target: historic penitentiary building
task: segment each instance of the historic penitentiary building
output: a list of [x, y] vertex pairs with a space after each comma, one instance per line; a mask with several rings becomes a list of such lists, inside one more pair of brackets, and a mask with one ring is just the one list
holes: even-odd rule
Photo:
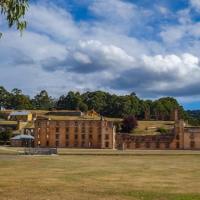
[[74, 120], [70, 119], [68, 120], [64, 119], [44, 118], [38, 118], [35, 123], [35, 146], [46, 147], [74, 148], [83, 148], [116, 149], [158, 149], [162, 150], [167, 149], [171, 150], [182, 149], [190, 149], [195, 150], [200, 149], [200, 128], [196, 127], [185, 127], [184, 121], [180, 120], [176, 122], [174, 128], [171, 132], [167, 134], [145, 135], [139, 135], [119, 133], [115, 133], [115, 129], [112, 122], [100, 118], [98, 119], [78, 119]]
[[115, 129], [113, 125], [113, 122], [105, 120], [101, 117], [96, 117], [92, 118], [88, 117], [60, 117], [51, 116], [47, 117], [38, 117], [35, 122], [35, 135], [34, 133], [35, 141], [35, 146], [44, 147], [77, 148], [85, 148], [114, 149], [116, 145], [115, 142], [116, 135], [115, 134]]
[[[85, 148], [108, 149], [153, 149], [162, 150], [166, 149], [171, 150], [181, 149], [192, 150], [200, 150], [200, 127], [191, 127], [185, 124], [183, 120], [179, 120], [177, 112], [174, 113], [174, 120], [175, 118], [174, 126], [168, 133], [162, 134], [161, 133], [151, 134], [141, 134], [116, 133], [113, 119], [105, 118], [100, 116], [93, 111], [84, 114], [79, 111], [46, 111], [46, 113], [39, 114], [37, 113], [33, 113], [32, 121], [28, 120], [24, 122], [24, 114], [31, 114], [23, 112], [23, 119], [18, 122], [18, 124], [23, 124], [23, 126], [16, 126], [20, 129], [19, 134], [32, 135], [34, 139], [34, 147], [47, 147], [70, 148]], [[14, 137], [10, 145], [17, 146], [19, 143]]]
[[175, 123], [174, 128], [171, 132], [171, 133], [166, 134], [146, 135], [123, 134], [117, 134], [116, 138], [117, 148], [124, 149], [150, 149], [154, 150], [155, 149], [162, 150], [166, 149], [171, 150], [181, 149], [186, 150], [200, 150], [200, 127], [194, 127], [186, 126], [183, 120], [177, 120]]

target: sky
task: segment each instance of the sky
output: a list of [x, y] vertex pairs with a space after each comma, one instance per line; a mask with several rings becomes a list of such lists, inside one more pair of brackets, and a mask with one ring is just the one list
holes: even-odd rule
[[26, 94], [32, 96], [45, 88], [52, 96], [57, 97], [62, 94], [66, 94], [70, 90], [82, 92], [100, 90], [118, 94], [126, 94], [134, 92], [141, 98], [152, 99], [168, 96], [175, 97], [187, 109], [200, 109], [200, 0], [76, 0], [32, 0], [25, 18], [29, 24], [22, 36], [14, 28], [8, 29], [5, 19], [0, 18], [0, 31], [4, 34], [0, 41], [0, 84], [7, 89], [20, 88]]

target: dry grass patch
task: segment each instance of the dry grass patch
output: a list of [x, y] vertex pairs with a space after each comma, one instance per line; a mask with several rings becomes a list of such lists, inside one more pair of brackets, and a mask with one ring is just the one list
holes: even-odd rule
[[136, 134], [155, 134], [159, 133], [157, 131], [158, 128], [163, 128], [167, 130], [171, 130], [174, 126], [174, 122], [172, 121], [138, 121], [138, 126], [134, 131], [133, 133]]
[[0, 156], [0, 200], [25, 200], [29, 199], [34, 200], [60, 200], [64, 199], [83, 200], [94, 199], [101, 200], [105, 199], [114, 200], [120, 199], [124, 200], [128, 199], [143, 200], [200, 200], [200, 174], [199, 170], [200, 162], [200, 155], [166, 156], [157, 156], [147, 155], [145, 156], [56, 156], [35, 156], [31, 157], [27, 156]]

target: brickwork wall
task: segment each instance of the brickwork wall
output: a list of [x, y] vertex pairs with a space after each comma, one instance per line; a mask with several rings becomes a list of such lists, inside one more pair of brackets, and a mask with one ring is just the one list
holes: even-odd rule
[[163, 135], [145, 135], [141, 136], [137, 135], [121, 134], [117, 134], [117, 148], [122, 149], [152, 149], [150, 150], [158, 149], [162, 150], [166, 149], [175, 150], [181, 149], [190, 150], [200, 150], [200, 127], [185, 127], [185, 124], [183, 120], [180, 120], [175, 123], [174, 129], [171, 134]]
[[185, 128], [184, 131], [184, 149], [190, 149], [199, 150], [200, 148], [200, 128], [193, 128], [187, 127], [189, 128]]
[[40, 119], [35, 121], [35, 146], [46, 147], [58, 147], [62, 148], [66, 147], [73, 148], [106, 148], [113, 149], [115, 144], [114, 138], [115, 140], [115, 133], [112, 122], [110, 122], [103, 120], [76, 120], [78, 121], [72, 120], [65, 120], [61, 121], [49, 120], [44, 119], [42, 120]]

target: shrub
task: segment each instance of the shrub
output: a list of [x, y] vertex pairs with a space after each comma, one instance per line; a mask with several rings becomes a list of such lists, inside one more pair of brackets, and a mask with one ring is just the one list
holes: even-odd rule
[[133, 129], [134, 130], [138, 125], [138, 123], [136, 117], [131, 115], [132, 116], [128, 116], [123, 119], [122, 126], [122, 132], [127, 133], [131, 133]]
[[162, 127], [158, 127], [160, 128], [157, 128], [157, 132], [161, 133], [162, 134], [167, 134], [168, 132], [168, 130]]

